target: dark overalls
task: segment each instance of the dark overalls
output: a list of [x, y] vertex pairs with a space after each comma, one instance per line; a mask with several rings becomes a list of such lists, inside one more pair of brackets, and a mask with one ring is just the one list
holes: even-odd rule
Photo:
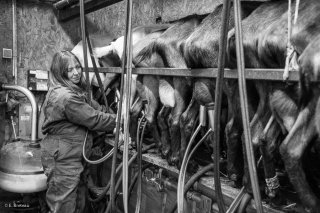
[[78, 189], [80, 180], [80, 176], [84, 169], [82, 161], [82, 148], [87, 130], [89, 130], [87, 141], [88, 146], [86, 150], [90, 149], [92, 142], [92, 137], [89, 131], [98, 131], [102, 132], [111, 131], [115, 128], [116, 115], [102, 112], [102, 107], [95, 103], [92, 107], [86, 103], [85, 98], [79, 95], [66, 87], [56, 86], [49, 90], [45, 101], [44, 112], [45, 117], [42, 128], [42, 133], [47, 134], [41, 143], [42, 157], [42, 162], [47, 179], [47, 187], [46, 200], [51, 212], [58, 213], [66, 213], [81, 212], [84, 207], [84, 202], [77, 202], [77, 200], [85, 198], [83, 193], [82, 195]]

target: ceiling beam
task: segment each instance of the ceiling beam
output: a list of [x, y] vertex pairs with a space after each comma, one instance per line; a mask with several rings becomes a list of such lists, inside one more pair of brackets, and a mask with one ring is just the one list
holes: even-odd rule
[[[121, 0], [91, 0], [87, 2], [86, 2], [84, 6], [85, 10], [85, 14], [87, 14], [95, 11], [100, 9], [111, 5], [123, 1]], [[59, 21], [63, 22], [66, 21], [76, 18], [80, 16], [80, 7], [78, 4], [77, 6], [64, 8], [59, 10], [56, 10], [57, 16]]]

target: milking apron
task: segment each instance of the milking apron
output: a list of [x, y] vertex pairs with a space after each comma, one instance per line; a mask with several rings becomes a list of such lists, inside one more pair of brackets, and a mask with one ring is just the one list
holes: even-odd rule
[[[42, 128], [43, 133], [47, 134], [41, 143], [41, 148], [42, 154], [41, 158], [44, 171], [47, 176], [47, 185], [46, 200], [49, 208], [49, 212], [60, 213], [64, 213], [83, 212], [85, 205], [85, 183], [88, 173], [83, 162], [82, 155], [82, 148], [86, 132], [88, 129], [89, 131], [86, 150], [91, 150], [92, 138], [90, 131], [112, 131], [115, 126], [115, 121], [116, 115], [101, 112], [102, 107], [94, 103], [92, 107], [86, 103], [85, 98], [72, 91], [68, 87], [56, 86], [49, 90], [44, 105], [44, 120]], [[87, 156], [91, 153], [88, 151]]]

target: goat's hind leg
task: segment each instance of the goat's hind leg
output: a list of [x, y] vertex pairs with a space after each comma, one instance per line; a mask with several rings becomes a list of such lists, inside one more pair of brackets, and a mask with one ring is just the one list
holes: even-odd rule
[[167, 124], [166, 118], [167, 118], [171, 110], [171, 108], [163, 106], [160, 111], [157, 118], [158, 125], [160, 130], [161, 138], [161, 142], [160, 146], [159, 146], [162, 158], [167, 158], [170, 151], [171, 150], [170, 145], [170, 139], [169, 128]]
[[171, 145], [172, 151], [170, 157], [169, 155], [168, 163], [172, 165], [178, 165], [179, 163], [179, 156], [181, 140], [180, 125], [180, 118], [182, 114], [186, 109], [187, 103], [187, 97], [189, 88], [187, 80], [183, 78], [179, 77], [174, 77], [173, 79], [173, 83], [175, 90], [175, 98], [176, 104], [172, 110], [171, 112], [172, 116], [172, 118], [170, 124]]
[[196, 118], [198, 114], [199, 108], [199, 104], [194, 100], [196, 99], [192, 98], [186, 111], [181, 115], [180, 122], [181, 141], [180, 154], [180, 159], [178, 167], [180, 168], [180, 164], [181, 164], [186, 150], [187, 144], [191, 137], [192, 133], [192, 131], [196, 122]]
[[271, 116], [262, 134], [259, 139], [260, 150], [262, 157], [266, 184], [265, 193], [270, 198], [270, 202], [274, 205], [279, 206], [285, 204], [285, 198], [281, 195], [280, 186], [279, 180], [276, 174], [275, 164], [274, 163], [275, 153], [278, 147], [277, 141], [278, 141], [280, 133], [281, 133], [281, 129], [273, 116]]
[[309, 105], [300, 112], [294, 125], [288, 135], [283, 142], [280, 148], [280, 152], [284, 161], [286, 169], [288, 173], [290, 180], [299, 196], [304, 206], [310, 209], [310, 212], [316, 213], [320, 213], [320, 201], [315, 195], [307, 181], [305, 173], [302, 167], [302, 157], [307, 147], [316, 135], [314, 116], [313, 107], [314, 103], [309, 103]]

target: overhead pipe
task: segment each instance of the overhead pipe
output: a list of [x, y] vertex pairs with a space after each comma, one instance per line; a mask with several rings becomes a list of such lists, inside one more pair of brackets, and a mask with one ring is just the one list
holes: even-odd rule
[[221, 213], [225, 213], [226, 209], [221, 188], [220, 175], [219, 161], [220, 157], [220, 121], [221, 113], [222, 95], [222, 91], [224, 76], [225, 59], [227, 39], [230, 11], [231, 0], [224, 0], [223, 4], [222, 17], [222, 23], [220, 33], [219, 47], [218, 64], [218, 71], [216, 81], [215, 95], [214, 116], [214, 120], [213, 124], [215, 133], [213, 142], [214, 152], [215, 163], [214, 172], [214, 180], [216, 192], [218, 208]]
[[244, 57], [243, 42], [241, 20], [241, 5], [240, 0], [234, 0], [235, 25], [236, 47], [237, 63], [237, 67], [239, 74], [238, 78], [240, 99], [242, 119], [244, 134], [245, 142], [246, 154], [248, 162], [251, 184], [253, 191], [254, 199], [258, 213], [263, 213], [261, 198], [258, 181], [254, 155], [252, 144], [250, 129], [249, 124], [249, 119], [248, 106], [246, 86], [245, 71], [245, 64]]
[[31, 138], [31, 144], [29, 145], [33, 145], [38, 146], [37, 139], [37, 122], [38, 110], [36, 101], [35, 97], [31, 91], [24, 87], [17, 85], [2, 84], [1, 86], [0, 84], [0, 90], [13, 90], [18, 91], [22, 93], [27, 97], [31, 104], [32, 111]]
[[13, 42], [12, 47], [13, 51], [12, 52], [13, 56], [12, 61], [12, 74], [14, 78], [14, 83], [17, 84], [17, 48], [17, 4], [16, 0], [12, 0], [12, 22]]

